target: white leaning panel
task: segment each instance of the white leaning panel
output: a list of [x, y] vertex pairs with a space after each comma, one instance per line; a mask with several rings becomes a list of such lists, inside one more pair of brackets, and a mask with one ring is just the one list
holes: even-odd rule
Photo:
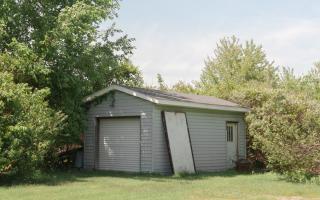
[[163, 112], [165, 121], [166, 131], [168, 141], [170, 150], [172, 165], [174, 173], [184, 172], [191, 173], [195, 173], [194, 161], [192, 152], [191, 143], [189, 135], [186, 117], [185, 113], [169, 112]]

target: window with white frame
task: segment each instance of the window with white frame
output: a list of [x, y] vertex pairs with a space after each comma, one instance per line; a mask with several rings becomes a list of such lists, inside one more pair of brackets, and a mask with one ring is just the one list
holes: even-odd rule
[[227, 125], [227, 142], [233, 142], [233, 126], [231, 125]]

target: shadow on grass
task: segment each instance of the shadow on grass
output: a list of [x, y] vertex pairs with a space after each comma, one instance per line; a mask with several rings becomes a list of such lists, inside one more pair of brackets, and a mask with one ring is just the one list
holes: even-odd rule
[[62, 171], [48, 172], [46, 173], [42, 172], [38, 172], [28, 177], [21, 177], [17, 176], [11, 177], [0, 177], [0, 186], [11, 187], [9, 186], [24, 185], [32, 184], [39, 185], [45, 185], [52, 186], [59, 185], [71, 182], [87, 182], [89, 178], [103, 177], [118, 178], [131, 179], [145, 181], [155, 181], [159, 182], [171, 180], [183, 180], [190, 181], [197, 180], [206, 179], [214, 177], [233, 177], [241, 175], [251, 175], [251, 173], [241, 173], [231, 170], [220, 172], [200, 172], [196, 174], [187, 174], [169, 175], [165, 175], [150, 173], [130, 173], [110, 171], [100, 171], [78, 170], [70, 170], [66, 171]]

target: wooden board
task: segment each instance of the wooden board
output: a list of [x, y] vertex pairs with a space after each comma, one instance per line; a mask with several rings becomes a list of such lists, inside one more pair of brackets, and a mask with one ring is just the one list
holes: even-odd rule
[[177, 112], [171, 112], [163, 111], [162, 113], [165, 130], [167, 138], [168, 144], [173, 173], [195, 173], [195, 168], [193, 154], [192, 149], [188, 127], [185, 113]]

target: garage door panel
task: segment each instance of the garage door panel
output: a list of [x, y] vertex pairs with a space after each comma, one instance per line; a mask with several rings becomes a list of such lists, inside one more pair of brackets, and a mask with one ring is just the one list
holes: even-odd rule
[[[109, 143], [109, 145], [113, 145], [115, 143], [111, 143], [110, 141], [115, 142], [119, 142], [119, 141], [123, 142], [124, 140], [124, 142], [129, 141], [127, 142], [132, 141], [139, 141], [139, 139], [132, 137], [109, 137], [107, 138], [106, 136], [104, 139], [103, 137], [103, 142], [107, 144]], [[119, 134], [121, 134], [120, 132]]]
[[[136, 159], [135, 155], [136, 156], [138, 152], [131, 153], [127, 153], [123, 152], [125, 153], [110, 153], [109, 155], [105, 155], [100, 157], [100, 160], [104, 160], [108, 158], [117, 159], [113, 157], [117, 156], [122, 157], [127, 159], [125, 160], [136, 160]], [[131, 156], [133, 157], [130, 159], [126, 157]]]
[[128, 171], [133, 172], [140, 172], [140, 119], [131, 117], [129, 118], [117, 118], [101, 119], [99, 123], [99, 169], [106, 170]]
[[[110, 158], [109, 157], [108, 162], [105, 162], [101, 163], [101, 166], [114, 166], [112, 165], [117, 164], [123, 160], [124, 159], [114, 159]], [[120, 165], [116, 167], [120, 168], [118, 167], [126, 167], [131, 164], [132, 164], [136, 165], [140, 163], [137, 161], [128, 161], [127, 160], [126, 165]], [[117, 168], [115, 169], [113, 170], [117, 170]]]

